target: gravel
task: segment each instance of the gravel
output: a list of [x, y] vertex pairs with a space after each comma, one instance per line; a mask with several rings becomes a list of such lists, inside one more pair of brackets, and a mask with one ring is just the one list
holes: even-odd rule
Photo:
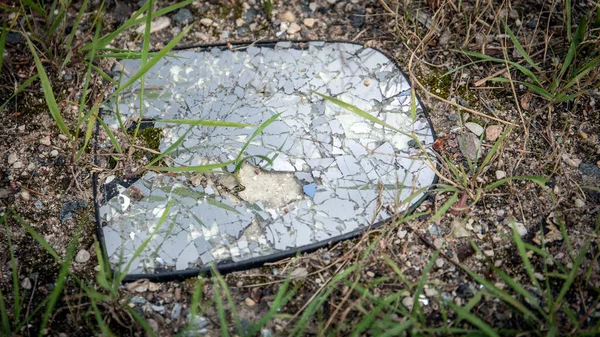
[[87, 207], [87, 202], [84, 200], [75, 200], [64, 203], [61, 209], [59, 218], [60, 222], [63, 222], [68, 220], [72, 220], [72, 215], [79, 210]]
[[587, 163], [582, 163], [579, 167], [580, 172], [585, 175], [593, 177], [600, 177], [600, 167], [595, 164]]

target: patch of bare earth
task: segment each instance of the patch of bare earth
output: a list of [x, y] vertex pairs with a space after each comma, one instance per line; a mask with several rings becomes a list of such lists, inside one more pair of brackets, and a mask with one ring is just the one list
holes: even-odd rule
[[[428, 326], [444, 326], [441, 303], [446, 301], [465, 306], [482, 286], [459, 267], [460, 263], [504, 290], [507, 286], [492, 269], [497, 267], [534, 292], [516, 249], [509, 239], [513, 222], [525, 241], [541, 248], [542, 233], [546, 243], [543, 249], [565, 266], [573, 266], [570, 257], [577, 254], [586, 240], [593, 239], [572, 291], [567, 294], [571, 309], [590, 323], [599, 318], [596, 289], [600, 286], [597, 236], [600, 194], [583, 186], [600, 187], [600, 117], [597, 88], [567, 103], [552, 105], [520, 85], [512, 86], [485, 80], [495, 76], [520, 76], [513, 70], [506, 72], [505, 64], [479, 63], [461, 69], [444, 78], [443, 73], [472, 61], [452, 49], [471, 50], [522, 61], [502, 29], [504, 20], [547, 73], [554, 69], [553, 60], [566, 54], [563, 2], [524, 1], [512, 4], [488, 2], [416, 2], [407, 7], [395, 1], [321, 1], [277, 2], [271, 23], [267, 20], [260, 1], [237, 2], [196, 1], [188, 7], [197, 24], [180, 45], [279, 39], [318, 39], [358, 41], [380, 49], [397, 60], [410, 77], [428, 112], [440, 140], [435, 149], [452, 163], [468, 172], [463, 182], [456, 179], [447, 165], [441, 165], [441, 183], [460, 186], [458, 200], [445, 214], [432, 222], [432, 217], [448, 200], [450, 193], [433, 194], [415, 211], [429, 214], [398, 224], [393, 224], [320, 251], [225, 277], [243, 327], [249, 327], [267, 314], [284, 279], [292, 272], [295, 294], [262, 333], [286, 336], [308, 305], [326, 291], [337, 275], [355, 265], [359, 269], [337, 285], [306, 325], [307, 336], [327, 330], [346, 336], [377, 302], [365, 301], [358, 285], [378, 299], [396, 293], [402, 304], [410, 309], [417, 300], [421, 303]], [[110, 172], [106, 157], [94, 168], [90, 155], [73, 163], [73, 144], [60, 135], [45, 105], [43, 93], [37, 81], [0, 112], [0, 203], [3, 211], [13, 210], [63, 257], [75, 232], [81, 231], [76, 251], [89, 252], [71, 266], [77, 275], [93, 285], [97, 263], [93, 246], [96, 225], [92, 217], [91, 170]], [[51, 292], [60, 265], [29, 235], [13, 216], [7, 221], [7, 231], [0, 229], [0, 286], [10, 304], [12, 294], [8, 232], [18, 263], [19, 284], [24, 297], [23, 311], [33, 310]], [[195, 280], [154, 284], [142, 281], [121, 289], [122, 304], [133, 307], [158, 335], [172, 335], [186, 326]], [[49, 334], [85, 335], [97, 330], [87, 301], [76, 296], [81, 290], [71, 279], [50, 323]], [[75, 62], [65, 73], [57, 73], [55, 61], [45, 60], [63, 116], [74, 130], [76, 107], [85, 67]], [[36, 72], [23, 40], [7, 45], [0, 82], [0, 102], [4, 102], [17, 86]], [[506, 304], [487, 296], [471, 311], [496, 328], [527, 329], [528, 325]], [[473, 123], [485, 129], [480, 149], [483, 157], [491, 151], [501, 132], [507, 132], [493, 157], [473, 174], [459, 142], [473, 132], [465, 123]], [[221, 294], [208, 279], [203, 288], [203, 320], [194, 322], [198, 334], [219, 335], [219, 317], [211, 299]], [[129, 315], [104, 307], [109, 325], [125, 335], [142, 334]], [[107, 29], [113, 29], [137, 8], [135, 4], [118, 2], [105, 17]], [[185, 26], [171, 18], [168, 26], [152, 35], [153, 47], [161, 48]], [[536, 176], [551, 178], [543, 187], [530, 180], [515, 180], [492, 190], [484, 188], [503, 177]], [[114, 46], [139, 50], [142, 37], [130, 30], [114, 42]], [[73, 211], [71, 219], [61, 219], [61, 209], [74, 200], [87, 204]], [[414, 298], [415, 286], [429, 267], [422, 298]], [[532, 263], [540, 281], [544, 282], [539, 255], [532, 255]], [[99, 151], [104, 154], [115, 153], [105, 136]], [[563, 221], [572, 247], [567, 247], [558, 222]], [[94, 84], [94, 95], [102, 93], [101, 81]], [[582, 4], [578, 14], [592, 10]], [[392, 313], [399, 324], [407, 319]], [[558, 292], [561, 284], [555, 283], [550, 289]], [[38, 334], [25, 328], [21, 334]], [[159, 0], [159, 8], [171, 3]]]

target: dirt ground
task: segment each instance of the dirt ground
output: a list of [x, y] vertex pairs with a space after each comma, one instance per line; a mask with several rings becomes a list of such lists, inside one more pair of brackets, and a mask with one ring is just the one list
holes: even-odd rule
[[[510, 131], [500, 143], [496, 154], [475, 174], [469, 173], [464, 181], [457, 180], [446, 164], [441, 166], [441, 183], [460, 186], [459, 201], [434, 222], [430, 219], [450, 197], [449, 193], [434, 193], [416, 211], [431, 213], [397, 225], [385, 227], [320, 251], [225, 277], [243, 327], [252, 325], [267, 313], [286, 276], [295, 269], [297, 293], [262, 332], [262, 336], [286, 335], [306, 305], [344, 268], [361, 263], [361, 272], [354, 281], [367, 285], [375, 296], [404, 291], [402, 304], [412, 304], [411, 288], [395, 282], [372, 284], [373, 280], [396, 273], [384, 260], [389, 257], [408, 281], [418, 283], [429, 261], [434, 261], [426, 283], [423, 301], [426, 318], [434, 327], [442, 320], [438, 298], [442, 298], [464, 306], [480, 286], [456, 265], [461, 263], [501, 287], [507, 286], [492, 272], [492, 265], [524, 283], [528, 278], [516, 249], [507, 236], [511, 234], [511, 221], [515, 222], [524, 241], [537, 245], [544, 234], [546, 251], [567, 267], [588, 238], [592, 240], [580, 274], [589, 271], [589, 282], [576, 284], [567, 295], [575, 313], [598, 320], [600, 316], [598, 302], [600, 279], [599, 249], [596, 235], [600, 210], [600, 192], [585, 187], [600, 187], [600, 113], [599, 68], [591, 71], [593, 85], [576, 89], [582, 92], [577, 98], [558, 104], [551, 104], [523, 86], [488, 81], [491, 77], [502, 76], [525, 80], [515, 71], [506, 72], [505, 64], [480, 63], [464, 67], [444, 77], [444, 73], [472, 61], [454, 50], [471, 50], [502, 58], [505, 51], [511, 60], [523, 61], [504, 32], [501, 22], [505, 20], [547, 75], [555, 71], [567, 50], [563, 3], [542, 1], [492, 2], [429, 1], [406, 4], [393, 1], [318, 0], [276, 3], [269, 22], [260, 1], [196, 1], [187, 7], [195, 26], [179, 45], [280, 39], [357, 41], [379, 49], [398, 61], [412, 81], [429, 114], [439, 139], [436, 150], [450, 162], [469, 171], [459, 140], [472, 131], [463, 124], [470, 122], [487, 129], [480, 149], [485, 156], [497, 142], [490, 130]], [[0, 111], [0, 208], [5, 212], [12, 209], [50, 244], [59, 256], [65, 256], [74, 233], [80, 231], [74, 273], [93, 285], [98, 266], [94, 244], [96, 226], [93, 215], [92, 173], [109, 170], [104, 159], [95, 164], [89, 153], [76, 163], [72, 155], [83, 144], [73, 144], [62, 136], [48, 112], [40, 84], [35, 82]], [[60, 266], [13, 217], [0, 230], [0, 288], [11, 304], [12, 282], [8, 237], [18, 262], [18, 281], [23, 293], [23, 312], [32, 310], [52, 292]], [[150, 327], [160, 335], [172, 335], [184, 328], [195, 280], [149, 284], [143, 281], [121, 287], [120, 300], [132, 299], [134, 310], [148, 319]], [[70, 277], [47, 331], [52, 336], [86, 336], [98, 331], [92, 314], [78, 295], [80, 289]], [[321, 315], [307, 325], [308, 336], [328, 327], [344, 336], [366, 309], [357, 304], [361, 294], [348, 292], [347, 286], [340, 285], [323, 304]], [[76, 58], [59, 74], [57, 61], [44, 56], [43, 60], [64, 118], [73, 129], [86, 65]], [[13, 34], [7, 42], [0, 82], [0, 102], [6, 101], [17, 86], [37, 72], [24, 38]], [[499, 328], [520, 329], [524, 324], [505, 304], [490, 298], [473, 309], [481, 318]], [[105, 307], [107, 323], [121, 335], [142, 335], [141, 328], [119, 309]], [[104, 19], [106, 31], [117, 28], [140, 4], [111, 1]], [[152, 35], [153, 48], [161, 48], [184, 27], [187, 19], [170, 17], [168, 25]], [[219, 335], [219, 319], [215, 307], [206, 307], [201, 321], [195, 322], [198, 334]], [[132, 30], [120, 35], [112, 46], [139, 50], [142, 38]], [[530, 180], [515, 180], [495, 189], [486, 189], [493, 181], [511, 176], [538, 176], [550, 178], [543, 187]], [[574, 23], [595, 9], [597, 2], [577, 2]], [[106, 85], [98, 75], [93, 82], [92, 97], [104, 94]], [[213, 298], [215, 290], [210, 281], [202, 288], [205, 298]], [[562, 220], [571, 242], [566, 246], [559, 224]], [[35, 334], [35, 322], [19, 334]], [[83, 21], [80, 38], [84, 38], [90, 23]], [[105, 139], [101, 154], [111, 153], [109, 142]], [[98, 65], [108, 70], [110, 61], [103, 61]], [[482, 250], [480, 254], [471, 247], [471, 240]], [[365, 258], [365, 251], [375, 241], [375, 246]], [[158, 8], [168, 5], [169, 1], [159, 1]], [[98, 1], [91, 1], [91, 8], [98, 8]]]

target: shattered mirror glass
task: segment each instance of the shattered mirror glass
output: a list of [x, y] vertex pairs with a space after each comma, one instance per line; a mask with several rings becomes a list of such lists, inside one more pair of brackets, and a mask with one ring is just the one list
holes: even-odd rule
[[[423, 152], [434, 140], [433, 131], [420, 103], [415, 101], [416, 111], [411, 108], [411, 91], [406, 78], [393, 61], [377, 50], [350, 43], [309, 42], [305, 43], [280, 42], [273, 44], [204, 47], [173, 52], [146, 73], [143, 99], [141, 132], [146, 128], [158, 130], [158, 151], [174, 150], [159, 163], [171, 168], [217, 164], [212, 172], [162, 172], [147, 170], [140, 176], [132, 177], [105, 174], [99, 178], [98, 215], [105, 250], [112, 267], [140, 276], [189, 273], [206, 270], [213, 262], [223, 269], [240, 269], [322, 246], [383, 223], [390, 218], [390, 212], [406, 210], [421, 198], [436, 176], [423, 160]], [[119, 127], [118, 112], [126, 127], [138, 119], [141, 88], [139, 80], [104, 107], [103, 116], [108, 127]], [[141, 60], [121, 60], [115, 68], [115, 78], [125, 84], [140, 68]], [[324, 94], [361, 109], [397, 130], [392, 129], [324, 99], [315, 93]], [[249, 124], [245, 127], [189, 125], [193, 119]], [[424, 147], [409, 136], [414, 134]], [[410, 202], [402, 202], [413, 193]]]

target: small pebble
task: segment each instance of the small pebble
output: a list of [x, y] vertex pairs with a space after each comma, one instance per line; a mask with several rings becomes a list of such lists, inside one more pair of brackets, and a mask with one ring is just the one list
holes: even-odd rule
[[90, 260], [91, 255], [90, 254], [87, 250], [83, 249], [81, 249], [77, 254], [75, 258], [75, 261], [78, 263], [84, 263]]
[[209, 25], [210, 27], [213, 23], [213, 20], [209, 18], [202, 18], [200, 21], [201, 24], [208, 27]]
[[413, 307], [414, 303], [414, 299], [412, 297], [408, 296], [409, 297], [405, 297], [402, 301], [402, 304], [407, 308], [409, 309]]
[[160, 289], [160, 285], [156, 283], [150, 282], [148, 284], [148, 290], [152, 292], [155, 292], [159, 290]]
[[272, 332], [268, 329], [267, 328], [263, 328], [262, 330], [261, 328], [261, 337], [271, 337], [273, 336]]
[[238, 281], [236, 284], [236, 287], [239, 288], [243, 287], [244, 283], [242, 281]]
[[53, 150], [50, 152], [50, 156], [53, 157], [54, 157], [58, 156], [58, 152], [57, 150]]
[[165, 312], [165, 308], [164, 306], [156, 305], [151, 305], [152, 310], [160, 314], [164, 314]]
[[443, 244], [443, 240], [440, 238], [436, 238], [433, 243], [433, 245], [437, 248], [435, 249], [439, 249], [441, 248]]
[[408, 232], [405, 230], [399, 230], [397, 236], [399, 237], [397, 238], [403, 239], [405, 236], [406, 238], [406, 236]]
[[581, 199], [577, 198], [576, 200], [575, 198], [575, 207], [580, 208], [584, 207], [585, 206], [585, 202]]
[[491, 125], [486, 128], [485, 133], [486, 140], [492, 142], [497, 140], [502, 133], [503, 129], [503, 127], [499, 125]]
[[523, 223], [518, 222], [514, 222], [514, 226], [516, 227], [518, 234], [522, 237], [526, 235], [528, 231], [527, 230]]
[[248, 298], [245, 299], [245, 304], [249, 307], [254, 307], [256, 304], [256, 302], [252, 299], [248, 297]]
[[425, 287], [424, 292], [427, 297], [437, 297], [438, 293], [438, 291], [434, 289], [430, 288], [426, 288]]
[[286, 31], [288, 35], [289, 34], [292, 35], [299, 32], [302, 28], [302, 27], [294, 22], [293, 22]]
[[190, 329], [201, 329], [206, 327], [209, 323], [207, 319], [205, 317], [201, 316], [195, 316], [190, 313], [187, 316], [188, 322]]
[[160, 332], [159, 331], [159, 327], [157, 322], [153, 319], [147, 319], [147, 322], [151, 329], [156, 333]]
[[146, 303], [147, 302], [145, 298], [140, 296], [135, 296], [130, 299], [130, 303], [132, 303], [136, 305], [142, 305]]
[[446, 118], [450, 121], [454, 121], [452, 122], [458, 121], [459, 116], [457, 115], [459, 114], [449, 114], [445, 116], [447, 117]]
[[[171, 19], [167, 17], [163, 16], [162, 16], [153, 21], [151, 25], [150, 32], [150, 33], [154, 33], [162, 30], [167, 28], [172, 25], [171, 24]], [[145, 23], [142, 23], [136, 30], [137, 34], [141, 34], [145, 32]]]
[[59, 134], [58, 138], [61, 140], [65, 141], [69, 139], [68, 138], [67, 136], [63, 134]]
[[13, 168], [17, 169], [21, 169], [23, 167], [23, 163], [19, 161], [18, 161], [14, 163], [13, 164]]
[[9, 153], [8, 160], [8, 165], [11, 165], [15, 163], [16, 161], [17, 163], [18, 157], [16, 153], [11, 153], [10, 155]]
[[21, 192], [20, 195], [22, 199], [27, 201], [31, 199], [31, 196], [29, 192], [25, 190]]
[[484, 130], [485, 129], [481, 126], [475, 123], [471, 122], [468, 122], [464, 124], [467, 129], [468, 129], [474, 134], [479, 137], [480, 136], [483, 134]]
[[313, 27], [315, 23], [315, 19], [311, 18], [307, 18], [303, 20], [303, 23], [306, 27], [311, 28]]
[[178, 319], [181, 313], [182, 308], [182, 304], [178, 303], [176, 303], [173, 307], [173, 308], [171, 312], [171, 319], [174, 320]]
[[25, 289], [31, 289], [32, 287], [31, 281], [27, 276], [21, 283], [21, 287]]
[[370, 271], [367, 271], [366, 274], [367, 276], [373, 278], [375, 276], [374, 272]]
[[181, 24], [186, 25], [193, 22], [194, 21], [194, 17], [190, 10], [186, 8], [181, 8], [176, 14], [172, 16], [172, 19], [177, 23]]
[[500, 180], [501, 179], [505, 178], [506, 176], [506, 172], [501, 170], [497, 170], [495, 173], [496, 177], [496, 179]]
[[493, 257], [494, 255], [494, 250], [484, 250], [483, 252], [485, 256], [489, 257]]
[[296, 16], [290, 11], [287, 11], [281, 15], [280, 18], [282, 21], [286, 21], [290, 23], [294, 22], [296, 20]]
[[39, 141], [40, 143], [44, 145], [49, 146], [51, 145], [51, 141], [50, 136], [48, 136], [41, 138]]
[[444, 260], [441, 258], [436, 259], [436, 263], [435, 261], [437, 267], [440, 268], [442, 268], [444, 265]]

